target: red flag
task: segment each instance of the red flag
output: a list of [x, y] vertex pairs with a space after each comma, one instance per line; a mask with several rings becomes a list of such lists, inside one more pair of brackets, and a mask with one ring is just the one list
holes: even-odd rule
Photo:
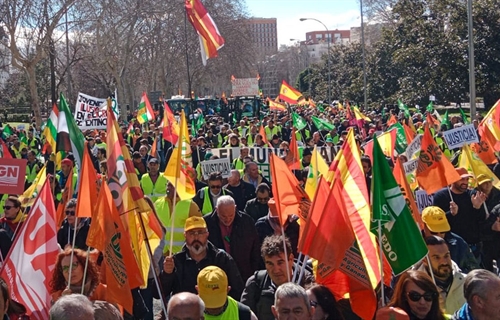
[[421, 151], [418, 159], [418, 163], [416, 177], [420, 187], [425, 190], [428, 194], [432, 194], [440, 189], [453, 183], [461, 179], [459, 174], [455, 171], [454, 167], [450, 162], [443, 154], [440, 148], [438, 147], [431, 134], [428, 125], [425, 129], [421, 144]]
[[[389, 131], [385, 132], [377, 137], [377, 141], [378, 141], [383, 152], [385, 156], [390, 157], [392, 160], [394, 157], [394, 150], [396, 141], [397, 129], [392, 129]], [[373, 139], [364, 145], [364, 154], [369, 157], [373, 163]]]
[[292, 135], [289, 147], [290, 147], [289, 153], [291, 161], [288, 161], [288, 154], [285, 160], [290, 170], [300, 170], [301, 168], [300, 158], [298, 146], [296, 138], [296, 130], [297, 129], [293, 128], [292, 133]]
[[163, 125], [163, 139], [170, 142], [174, 145], [176, 145], [179, 137], [180, 129], [179, 125], [166, 101], [164, 101], [164, 116], [162, 121]]
[[472, 143], [471, 148], [481, 159], [485, 164], [493, 164], [498, 162], [497, 158], [494, 152], [494, 145], [492, 145], [490, 141], [495, 141], [495, 145], [498, 143], [491, 133], [487, 126], [485, 127], [479, 143]]
[[262, 124], [261, 125], [259, 129], [259, 133], [262, 137], [262, 139], [265, 144], [265, 145], [269, 145], [269, 140], [268, 142], [267, 137], [265, 131], [265, 130]]
[[47, 179], [32, 207], [29, 215], [21, 227], [9, 253], [6, 259], [0, 276], [7, 281], [11, 290], [11, 298], [27, 307], [27, 314], [33, 319], [48, 319], [51, 302], [50, 287], [49, 283], [51, 279], [59, 249], [57, 241], [57, 233], [54, 219], [55, 213], [54, 201], [51, 193], [49, 180]]
[[9, 149], [3, 140], [3, 139], [0, 138], [0, 145], [2, 149], [2, 158], [10, 159], [14, 159], [13, 158], [11, 154]]

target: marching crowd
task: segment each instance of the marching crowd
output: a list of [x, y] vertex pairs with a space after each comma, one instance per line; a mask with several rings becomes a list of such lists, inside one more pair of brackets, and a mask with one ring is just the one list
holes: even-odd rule
[[[293, 215], [281, 226], [273, 195], [271, 181], [260, 172], [258, 162], [251, 155], [250, 148], [277, 148], [283, 160], [288, 161], [293, 135], [301, 150], [300, 168], [293, 171], [301, 186], [305, 185], [309, 173], [313, 147], [334, 148], [343, 144], [349, 130], [355, 130], [360, 149], [378, 133], [386, 131], [390, 120], [412, 125], [417, 134], [427, 124], [433, 127], [434, 137], [443, 152], [456, 164], [456, 150], [448, 150], [442, 138], [442, 131], [462, 125], [464, 120], [458, 116], [452, 117], [449, 124], [437, 125], [433, 116], [415, 112], [409, 116], [396, 109], [364, 112], [367, 120], [361, 122], [340, 106], [296, 110], [307, 126], [295, 131], [297, 125], [289, 112], [270, 112], [261, 119], [244, 117], [237, 123], [216, 115], [193, 121], [189, 129], [193, 170], [188, 172], [195, 182], [196, 194], [192, 200], [180, 200], [173, 183], [163, 175], [173, 150], [172, 143], [164, 139], [159, 119], [142, 126], [132, 120], [121, 127], [144, 195], [163, 227], [164, 237], [157, 248], [152, 248], [154, 264], [146, 287], [133, 289], [134, 314], [107, 302], [106, 280], [100, 274], [102, 254], [88, 248], [86, 241], [91, 218], [75, 219], [76, 196], [66, 201], [68, 178], [76, 186], [78, 174], [72, 154], [59, 161], [33, 126], [26, 131], [13, 128], [3, 129], [4, 154], [8, 151], [12, 157], [27, 160], [25, 190], [33, 184], [42, 167], [55, 174], [50, 177], [56, 205], [63, 202], [65, 217], [56, 236], [60, 249], [50, 283], [53, 305], [50, 311], [50, 319], [263, 319], [361, 319], [351, 309], [349, 297], [335, 297], [328, 286], [315, 282], [313, 263], [300, 261], [298, 250], [300, 227], [298, 216]], [[434, 194], [433, 203], [422, 211], [423, 233], [429, 256], [395, 279], [391, 288], [385, 288], [386, 297], [381, 297], [375, 319], [500, 319], [500, 280], [496, 263], [500, 256], [500, 190], [493, 183], [493, 176], [476, 176], [477, 187], [471, 190], [469, 183], [472, 178], [466, 168], [456, 167], [461, 179]], [[19, 195], [1, 195], [0, 243], [2, 263], [8, 255], [13, 242], [28, 214]], [[84, 132], [95, 170], [104, 178], [107, 174], [106, 132], [93, 130]], [[231, 160], [232, 168], [227, 178], [219, 172], [208, 173], [208, 178], [203, 177], [200, 162], [219, 158], [212, 151], [219, 148], [239, 148], [239, 156]], [[10, 298], [8, 285], [0, 279], [0, 319], [30, 319], [26, 308]], [[368, 191], [371, 183], [371, 159], [363, 155], [362, 162]], [[153, 300], [160, 299], [166, 303], [165, 312], [154, 307]], [[500, 165], [488, 164], [495, 174], [500, 174]], [[391, 167], [396, 159], [386, 158]], [[159, 277], [157, 284], [153, 272]]]

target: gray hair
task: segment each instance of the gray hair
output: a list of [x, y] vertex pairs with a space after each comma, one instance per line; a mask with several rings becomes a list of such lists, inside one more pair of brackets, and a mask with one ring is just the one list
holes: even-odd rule
[[285, 298], [298, 298], [302, 299], [309, 313], [311, 312], [311, 308], [306, 290], [298, 284], [289, 282], [283, 284], [278, 287], [275, 293], [275, 298], [274, 305], [277, 306], [278, 300]]
[[464, 287], [464, 296], [469, 305], [472, 301], [473, 296], [477, 295], [481, 297], [481, 298], [485, 298], [489, 287], [491, 286], [492, 282], [500, 280], [500, 278], [496, 275], [490, 271], [483, 269], [476, 269], [469, 272], [465, 278]]
[[49, 312], [50, 320], [64, 320], [68, 319], [77, 320], [83, 320], [94, 319], [94, 310], [92, 304], [89, 299], [85, 296], [80, 294], [71, 294], [60, 297], [56, 302], [51, 308]]
[[94, 312], [95, 312], [94, 316], [94, 320], [123, 320], [123, 317], [117, 307], [110, 303], [105, 301], [98, 300], [93, 302]]
[[222, 195], [217, 199], [216, 208], [218, 208], [221, 206], [231, 206], [229, 205], [235, 206], [235, 202], [233, 198], [231, 196], [227, 195]]
[[189, 304], [197, 300], [200, 312], [200, 319], [204, 319], [205, 304], [204, 302], [199, 296], [192, 293], [186, 292], [182, 292], [172, 296], [168, 302], [167, 307], [167, 319], [171, 320], [170, 316], [172, 305], [177, 300], [179, 300], [184, 306], [188, 307], [192, 307], [194, 306]]

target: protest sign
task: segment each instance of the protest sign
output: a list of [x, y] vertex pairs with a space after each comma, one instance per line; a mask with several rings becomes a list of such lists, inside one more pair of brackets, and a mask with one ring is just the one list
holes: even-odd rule
[[421, 144], [423, 136], [424, 135], [420, 134], [416, 136], [408, 146], [406, 150], [406, 155], [408, 159], [409, 160], [415, 158], [416, 158], [417, 154], [421, 149]]
[[[106, 129], [107, 123], [107, 99], [103, 99], [94, 97], [81, 93], [79, 93], [77, 99], [75, 107], [75, 121], [78, 126], [81, 130], [96, 129]], [[117, 104], [115, 99], [112, 100], [112, 108], [115, 113], [116, 118], [120, 117], [119, 116], [119, 112]]]
[[203, 161], [201, 163], [201, 167], [203, 178], [206, 180], [208, 180], [209, 175], [214, 172], [219, 172], [221, 173], [223, 178], [228, 178], [230, 175], [231, 168], [231, 164], [229, 158], [223, 158], [219, 159]]
[[24, 188], [26, 168], [26, 159], [18, 159], [0, 158], [0, 194], [21, 194], [24, 192]]
[[473, 124], [470, 124], [453, 129], [443, 132], [443, 136], [450, 150], [461, 147], [467, 143], [479, 143], [479, 140], [477, 132]]
[[259, 92], [258, 79], [256, 78], [241, 78], [239, 79], [234, 79], [231, 81], [232, 85], [232, 94], [234, 97], [239, 96], [259, 96]]
[[429, 206], [432, 206], [433, 200], [433, 194], [429, 195], [427, 194], [425, 190], [417, 190], [415, 194], [415, 197], [418, 209], [421, 215], [423, 209], [424, 209]]
[[409, 174], [413, 172], [417, 169], [418, 161], [418, 159], [414, 159], [409, 161], [408, 161], [403, 164], [404, 169], [405, 173], [405, 174]]

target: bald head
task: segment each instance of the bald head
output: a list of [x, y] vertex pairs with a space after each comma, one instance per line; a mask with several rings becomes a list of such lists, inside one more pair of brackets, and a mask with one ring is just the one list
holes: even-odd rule
[[173, 295], [169, 301], [167, 306], [168, 320], [204, 320], [204, 315], [205, 305], [201, 298], [195, 294], [186, 292], [184, 292]]

